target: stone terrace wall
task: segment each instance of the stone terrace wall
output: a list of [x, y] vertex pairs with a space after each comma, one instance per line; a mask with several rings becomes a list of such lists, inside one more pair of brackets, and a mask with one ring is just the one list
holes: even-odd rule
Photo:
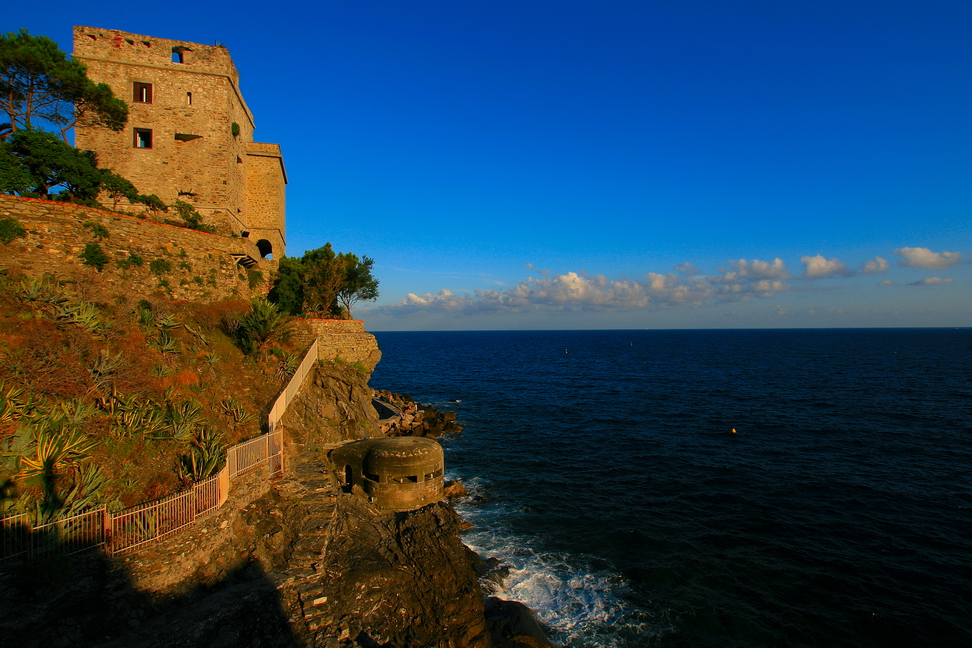
[[[19, 269], [32, 277], [52, 273], [65, 277], [91, 277], [107, 283], [124, 286], [124, 293], [140, 298], [163, 292], [178, 299], [213, 301], [228, 297], [248, 298], [257, 294], [266, 294], [269, 287], [270, 272], [276, 268], [277, 262], [260, 258], [256, 245], [248, 239], [215, 235], [117, 213], [76, 205], [0, 194], [0, 217], [14, 217], [28, 231], [28, 235], [0, 248], [0, 267]], [[79, 256], [88, 242], [97, 242], [111, 260], [100, 273], [82, 263]], [[232, 254], [247, 254], [259, 262], [252, 270], [261, 270], [261, 275], [250, 273], [235, 263]], [[145, 260], [141, 267], [119, 268], [115, 262], [127, 259], [131, 253]], [[108, 230], [109, 236], [99, 242], [85, 223], [97, 223]], [[150, 269], [150, 261], [167, 260], [172, 268], [166, 272], [156, 273]]]
[[299, 338], [305, 338], [308, 345], [315, 336], [318, 341], [318, 357], [322, 360], [338, 359], [350, 363], [362, 363], [370, 373], [382, 357], [375, 337], [365, 331], [363, 322], [359, 320], [341, 320], [303, 319], [298, 321], [306, 325], [306, 331], [297, 334]]

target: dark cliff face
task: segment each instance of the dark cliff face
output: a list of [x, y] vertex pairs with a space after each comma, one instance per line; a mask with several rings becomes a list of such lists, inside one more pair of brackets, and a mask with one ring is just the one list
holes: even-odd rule
[[406, 513], [390, 513], [377, 510], [356, 496], [344, 495], [338, 497], [335, 517], [319, 567], [314, 599], [301, 601], [307, 618], [306, 632], [313, 645], [328, 645], [336, 640], [353, 640], [359, 645], [488, 647], [492, 645], [486, 629], [483, 613], [483, 595], [475, 572], [459, 537], [460, 518], [448, 504], [436, 504]]
[[333, 444], [354, 440], [380, 436], [377, 413], [372, 405], [372, 391], [368, 384], [369, 374], [347, 363], [320, 361], [315, 366], [312, 382], [304, 385], [288, 408], [282, 420], [289, 441], [293, 444]]

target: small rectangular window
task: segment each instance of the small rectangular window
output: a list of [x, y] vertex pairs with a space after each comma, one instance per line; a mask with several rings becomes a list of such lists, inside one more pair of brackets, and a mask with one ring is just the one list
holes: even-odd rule
[[152, 149], [152, 129], [146, 129], [134, 128], [134, 148]]
[[191, 106], [193, 100], [192, 96], [192, 92], [188, 92], [186, 93], [187, 105]]
[[151, 104], [152, 102], [152, 83], [134, 82], [133, 87], [133, 102]]
[[172, 48], [172, 55], [171, 62], [180, 64], [184, 63], [184, 54], [185, 48], [179, 47], [177, 46]]

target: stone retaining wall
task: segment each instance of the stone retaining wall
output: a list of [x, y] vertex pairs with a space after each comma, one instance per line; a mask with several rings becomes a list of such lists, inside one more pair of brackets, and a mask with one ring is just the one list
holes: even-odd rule
[[318, 356], [321, 360], [330, 360], [337, 359], [350, 363], [361, 363], [370, 373], [382, 357], [375, 337], [365, 331], [363, 321], [355, 320], [302, 319], [298, 321], [306, 326], [305, 331], [298, 334], [298, 338], [308, 343], [316, 337], [319, 345]]
[[[249, 239], [216, 235], [140, 218], [83, 206], [0, 194], [0, 217], [13, 217], [28, 231], [28, 235], [1, 247], [0, 267], [19, 269], [32, 277], [52, 273], [63, 277], [122, 286], [124, 293], [141, 297], [164, 293], [179, 299], [213, 301], [228, 297], [248, 298], [268, 291], [270, 274], [278, 263], [261, 257], [256, 245]], [[110, 259], [101, 272], [82, 264], [80, 256], [88, 242], [97, 242]], [[236, 264], [232, 254], [244, 254], [258, 261], [250, 272]], [[144, 260], [141, 266], [120, 267], [116, 262], [130, 259], [133, 254]], [[108, 237], [99, 240], [94, 233], [93, 223], [108, 230]], [[155, 271], [149, 265], [158, 260], [167, 261], [170, 267], [164, 271], [157, 262]]]

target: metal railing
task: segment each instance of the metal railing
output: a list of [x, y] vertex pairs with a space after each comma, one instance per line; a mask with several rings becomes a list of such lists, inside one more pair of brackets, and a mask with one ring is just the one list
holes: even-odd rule
[[283, 431], [276, 427], [317, 360], [317, 343], [315, 339], [283, 393], [276, 400], [268, 417], [268, 432], [227, 448], [225, 465], [218, 473], [183, 491], [153, 502], [141, 504], [116, 513], [109, 512], [104, 507], [44, 524], [33, 525], [34, 515], [28, 512], [0, 519], [0, 562], [19, 557], [32, 558], [44, 555], [66, 555], [100, 547], [109, 555], [124, 552], [165, 537], [218, 509], [227, 501], [231, 481], [266, 463], [272, 475], [281, 474], [284, 468]]

